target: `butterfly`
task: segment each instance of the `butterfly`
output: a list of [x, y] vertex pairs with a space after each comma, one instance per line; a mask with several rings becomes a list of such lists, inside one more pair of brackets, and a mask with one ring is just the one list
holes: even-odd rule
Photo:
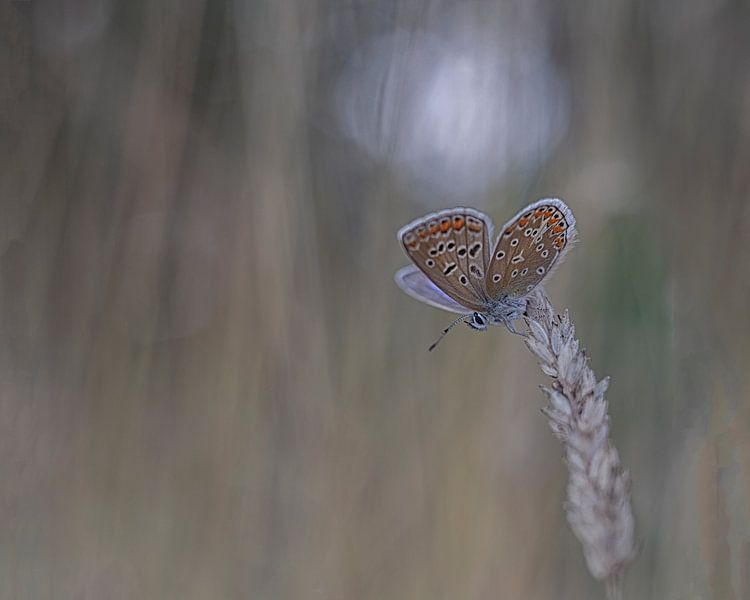
[[571, 210], [562, 200], [551, 198], [533, 202], [520, 211], [502, 227], [492, 247], [493, 227], [491, 219], [480, 211], [460, 207], [429, 214], [410, 223], [400, 229], [396, 235], [413, 264], [402, 268], [395, 275], [396, 284], [407, 294], [429, 305], [461, 315], [442, 334], [430, 348], [431, 351], [454, 325], [463, 322], [477, 331], [486, 331], [489, 325], [505, 325], [512, 333], [518, 333], [513, 322], [524, 315], [527, 295], [545, 280], [563, 260], [576, 238], [576, 222]]

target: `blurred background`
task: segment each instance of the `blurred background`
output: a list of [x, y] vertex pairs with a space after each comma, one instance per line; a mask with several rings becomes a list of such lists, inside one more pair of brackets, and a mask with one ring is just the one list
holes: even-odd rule
[[566, 477], [560, 449], [541, 414], [543, 377], [521, 340], [497, 328], [484, 335], [457, 328], [433, 354], [426, 350], [451, 316], [418, 303], [396, 289], [392, 274], [407, 261], [394, 236], [401, 225], [427, 212], [457, 205], [475, 206], [501, 224], [526, 203], [545, 196], [562, 196], [577, 216], [581, 241], [547, 287], [554, 305], [569, 309], [598, 376], [610, 375], [611, 434], [633, 479], [633, 501], [642, 552], [625, 577], [627, 599], [750, 598], [750, 8], [744, 0], [616, 0], [608, 2], [393, 0], [15, 1], [0, 4], [0, 512], [0, 598], [498, 599], [601, 598], [604, 588], [591, 578], [563, 512]]

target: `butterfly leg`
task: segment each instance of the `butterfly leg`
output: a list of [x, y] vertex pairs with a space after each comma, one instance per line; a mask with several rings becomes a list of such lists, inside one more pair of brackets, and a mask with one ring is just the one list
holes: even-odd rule
[[523, 337], [527, 337], [528, 333], [523, 331], [519, 331], [516, 329], [512, 320], [508, 319], [504, 323], [509, 331], [514, 334], [519, 335]]

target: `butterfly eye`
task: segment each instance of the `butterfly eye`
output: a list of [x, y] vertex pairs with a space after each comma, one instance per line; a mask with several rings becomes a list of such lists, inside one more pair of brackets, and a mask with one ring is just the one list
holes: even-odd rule
[[480, 313], [476, 312], [473, 315], [473, 323], [476, 327], [481, 328], [487, 327], [486, 326], [486, 320]]

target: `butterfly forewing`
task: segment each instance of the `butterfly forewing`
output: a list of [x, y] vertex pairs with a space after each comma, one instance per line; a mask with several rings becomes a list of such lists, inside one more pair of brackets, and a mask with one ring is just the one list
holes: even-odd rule
[[544, 279], [560, 261], [562, 257], [569, 248], [575, 236], [575, 220], [572, 213], [562, 201], [555, 199], [537, 201], [527, 207], [506, 224], [500, 232], [487, 269], [486, 287], [489, 298], [498, 299], [504, 296], [513, 296], [518, 297], [526, 295]]
[[442, 291], [469, 311], [484, 311], [487, 307], [488, 298], [485, 288], [485, 277], [489, 256], [489, 241], [491, 237], [491, 223], [488, 217], [473, 209], [457, 208], [429, 215], [410, 224], [401, 229], [398, 236], [408, 255], [419, 269]]

